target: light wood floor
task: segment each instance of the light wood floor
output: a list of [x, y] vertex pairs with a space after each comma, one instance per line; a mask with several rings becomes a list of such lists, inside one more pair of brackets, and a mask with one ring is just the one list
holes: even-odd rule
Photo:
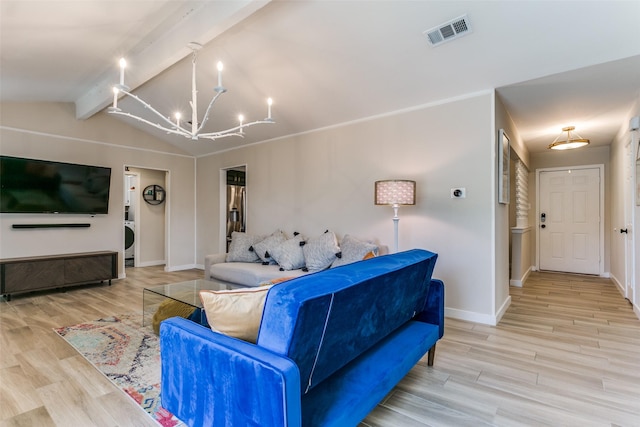
[[[434, 426], [640, 426], [640, 322], [610, 280], [561, 274], [533, 273], [522, 288], [511, 288], [512, 304], [498, 326], [494, 327], [450, 319], [446, 320], [445, 337], [439, 341], [434, 367], [421, 361], [408, 375], [364, 421], [361, 426], [413, 427]], [[112, 286], [92, 285], [61, 292], [15, 295], [11, 302], [0, 302], [0, 426], [155, 426], [154, 422], [131, 400], [107, 380], [52, 331], [53, 327], [65, 326], [110, 315], [141, 311], [143, 287], [202, 277], [200, 269], [166, 274], [160, 267], [127, 268], [127, 279], [116, 281]]]

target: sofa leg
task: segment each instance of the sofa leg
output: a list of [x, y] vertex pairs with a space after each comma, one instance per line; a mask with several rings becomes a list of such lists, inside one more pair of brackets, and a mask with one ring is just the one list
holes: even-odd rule
[[435, 344], [429, 349], [428, 353], [428, 357], [427, 362], [428, 366], [433, 366], [435, 354], [436, 344]]

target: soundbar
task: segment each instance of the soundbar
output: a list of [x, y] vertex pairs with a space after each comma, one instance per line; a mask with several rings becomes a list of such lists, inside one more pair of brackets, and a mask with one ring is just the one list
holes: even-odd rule
[[55, 224], [13, 224], [11, 228], [18, 229], [24, 229], [45, 228], [85, 228], [90, 227], [91, 223], [57, 223]]

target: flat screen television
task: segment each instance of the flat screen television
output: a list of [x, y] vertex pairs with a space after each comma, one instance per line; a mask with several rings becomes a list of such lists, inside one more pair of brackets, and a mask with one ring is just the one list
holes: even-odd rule
[[0, 156], [0, 213], [92, 214], [108, 214], [111, 168], [5, 156]]

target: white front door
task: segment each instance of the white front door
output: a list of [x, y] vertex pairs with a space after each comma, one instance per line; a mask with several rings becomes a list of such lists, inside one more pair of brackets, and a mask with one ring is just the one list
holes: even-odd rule
[[538, 221], [540, 270], [544, 270], [588, 274], [600, 274], [600, 268], [600, 168], [591, 169], [574, 169], [547, 171], [541, 171], [539, 175], [539, 216]]

